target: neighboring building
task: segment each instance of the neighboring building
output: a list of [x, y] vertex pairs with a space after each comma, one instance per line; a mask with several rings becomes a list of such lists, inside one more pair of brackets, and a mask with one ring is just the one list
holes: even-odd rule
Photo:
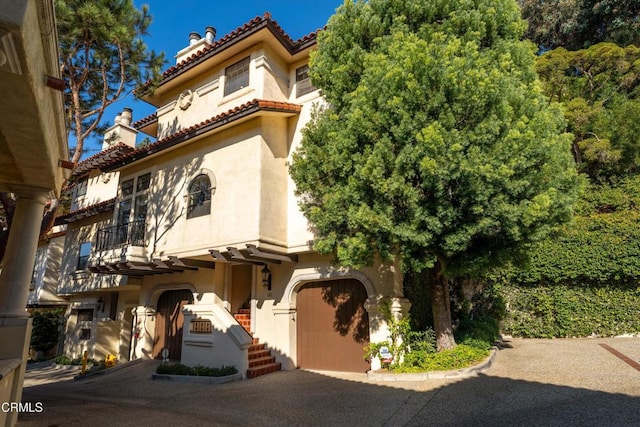
[[57, 294], [57, 290], [60, 272], [62, 256], [64, 248], [66, 233], [66, 227], [56, 226], [45, 237], [39, 241], [36, 254], [27, 303], [29, 309], [41, 308], [39, 309], [65, 307], [68, 302]]
[[[207, 27], [204, 39], [192, 32], [189, 45], [177, 54], [177, 64], [166, 71], [158, 88], [144, 99], [157, 108], [156, 113], [133, 124], [118, 122], [104, 140], [115, 144], [82, 163], [75, 172], [78, 192], [75, 209], [63, 218], [68, 227], [58, 293], [69, 297], [70, 305], [66, 351], [75, 357], [86, 349], [96, 358], [115, 353], [121, 360], [164, 357], [190, 365], [234, 365], [249, 378], [278, 369], [307, 368], [365, 372], [371, 366], [363, 360], [363, 347], [369, 342], [387, 339], [387, 326], [377, 308], [382, 299], [390, 299], [395, 314], [408, 310], [399, 276], [388, 264], [357, 270], [333, 268], [328, 257], [318, 255], [309, 248], [313, 235], [297, 204], [287, 166], [315, 104], [323, 102], [319, 91], [311, 84], [308, 74], [309, 53], [316, 45], [315, 33], [293, 42], [268, 14], [254, 19], [217, 41], [214, 28]], [[157, 142], [134, 149], [137, 130], [152, 136]]]

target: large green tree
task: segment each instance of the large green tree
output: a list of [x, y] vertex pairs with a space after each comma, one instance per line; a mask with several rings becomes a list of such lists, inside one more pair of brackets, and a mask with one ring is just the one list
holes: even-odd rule
[[[147, 80], [156, 81], [160, 75], [160, 69], [164, 61], [164, 55], [155, 53], [147, 48], [142, 38], [146, 35], [151, 21], [147, 6], [137, 9], [131, 0], [56, 0], [55, 4], [60, 56], [60, 70], [65, 83], [64, 98], [68, 129], [73, 136], [74, 142], [72, 162], [76, 165], [83, 154], [85, 140], [93, 134], [99, 134], [106, 129], [107, 123], [102, 120], [106, 108]], [[2, 261], [15, 207], [15, 196], [4, 192], [0, 197], [0, 215], [4, 216], [0, 224], [0, 262]], [[42, 225], [43, 234], [52, 226], [59, 207], [59, 200], [51, 200], [47, 205]]]
[[376, 256], [414, 270], [429, 269], [434, 325], [439, 350], [455, 347], [449, 304], [448, 278], [476, 272], [508, 258], [531, 242], [539, 240], [570, 219], [578, 181], [570, 150], [571, 137], [562, 133], [565, 125], [561, 111], [543, 97], [534, 67], [534, 45], [521, 39], [526, 25], [514, 0], [374, 0], [344, 2], [318, 37], [318, 48], [311, 58], [311, 77], [315, 85], [322, 89], [327, 105], [319, 109], [304, 131], [303, 141], [290, 166], [302, 209], [315, 230], [314, 248], [322, 253], [333, 253], [338, 264], [355, 267], [372, 263]]
[[562, 46], [570, 50], [576, 50], [588, 47], [606, 41], [625, 46], [629, 44], [640, 45], [640, 3], [636, 0], [517, 0], [522, 8], [523, 17], [529, 22], [526, 36], [537, 44], [551, 49]]
[[640, 48], [633, 45], [624, 48], [611, 43], [600, 43], [587, 49], [572, 51], [560, 48], [547, 52], [537, 59], [537, 69], [549, 100], [563, 103], [569, 131], [574, 135], [573, 151], [579, 170], [585, 172], [596, 182], [613, 179], [640, 171], [640, 98]]

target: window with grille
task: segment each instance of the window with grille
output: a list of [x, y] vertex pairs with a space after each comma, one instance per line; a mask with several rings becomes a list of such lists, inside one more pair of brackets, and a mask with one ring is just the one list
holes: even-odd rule
[[211, 182], [208, 176], [204, 174], [200, 174], [190, 184], [188, 190], [188, 199], [187, 218], [191, 218], [210, 214], [211, 204], [211, 195], [212, 189]]
[[296, 70], [296, 98], [316, 90], [316, 88], [311, 82], [309, 75], [309, 65], [304, 65]]
[[88, 186], [88, 177], [80, 178], [75, 187], [73, 195], [71, 210], [75, 210], [80, 208], [80, 204], [86, 195]]
[[82, 177], [78, 182], [76, 188], [76, 197], [80, 197], [86, 195], [88, 184], [88, 177]]
[[148, 210], [148, 202], [151, 173], [146, 173], [135, 178], [122, 182], [120, 188], [120, 200], [118, 204], [118, 210], [116, 218], [116, 224], [115, 232], [112, 231], [108, 237], [110, 240], [108, 246], [114, 246], [125, 244], [130, 244], [134, 246], [144, 246], [144, 238], [146, 218]]
[[249, 75], [250, 57], [248, 57], [230, 66], [225, 69], [225, 75], [224, 96], [225, 96], [243, 88], [249, 86]]

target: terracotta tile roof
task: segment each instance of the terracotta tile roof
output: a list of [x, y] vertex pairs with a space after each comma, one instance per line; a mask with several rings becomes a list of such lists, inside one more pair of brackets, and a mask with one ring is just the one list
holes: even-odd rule
[[92, 156], [78, 163], [72, 173], [72, 177], [79, 177], [95, 169], [99, 169], [103, 165], [110, 162], [114, 158], [119, 157], [127, 153], [135, 150], [135, 148], [121, 143], [115, 145]]
[[143, 118], [137, 121], [132, 124], [132, 127], [138, 130], [139, 129], [148, 125], [158, 120], [157, 113], [156, 114], [155, 112], [150, 115]]
[[113, 211], [115, 204], [115, 198], [88, 206], [87, 207], [70, 212], [67, 214], [60, 216], [56, 218], [56, 224], [69, 223], [73, 222], [96, 215], [106, 212]]
[[117, 156], [112, 157], [111, 161], [102, 165], [101, 170], [105, 172], [111, 171], [130, 163], [161, 151], [206, 133], [237, 120], [243, 118], [261, 111], [265, 111], [285, 113], [299, 113], [302, 107], [300, 105], [286, 102], [280, 102], [255, 99], [246, 103], [236, 107], [228, 111], [217, 115], [200, 123], [178, 131], [153, 143], [130, 152]]
[[270, 13], [266, 12], [263, 16], [257, 16], [245, 24], [237, 28], [228, 34], [208, 45], [179, 63], [170, 67], [163, 73], [160, 86], [188, 69], [226, 49], [239, 41], [264, 28], [268, 29], [279, 39], [281, 43], [292, 55], [307, 48], [316, 43], [316, 39], [318, 30], [307, 35], [295, 41], [281, 28], [277, 21], [273, 20]]

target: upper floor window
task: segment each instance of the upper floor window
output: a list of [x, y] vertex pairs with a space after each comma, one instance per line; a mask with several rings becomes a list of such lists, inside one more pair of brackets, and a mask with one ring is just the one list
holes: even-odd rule
[[[118, 215], [117, 220], [118, 224], [124, 224], [133, 221], [144, 221], [146, 217], [147, 211], [148, 198], [147, 191], [150, 185], [150, 172], [136, 178], [122, 182], [121, 187], [121, 195], [119, 203]], [[131, 218], [132, 207], [135, 215]]]
[[85, 242], [80, 244], [79, 255], [77, 265], [77, 270], [84, 270], [87, 268], [90, 255], [92, 246], [92, 242]]
[[246, 57], [240, 61], [230, 66], [225, 69], [225, 75], [224, 96], [228, 95], [242, 88], [249, 86], [249, 75], [250, 57]]
[[211, 182], [208, 176], [204, 174], [200, 174], [190, 184], [188, 190], [188, 197], [187, 218], [191, 218], [210, 214], [212, 189]]
[[150, 186], [150, 180], [151, 174], [147, 173], [121, 183], [120, 200], [118, 205], [116, 234], [114, 243], [120, 244], [128, 242], [136, 246], [141, 246], [144, 239], [144, 232], [148, 206], [148, 190]]
[[136, 192], [139, 192], [144, 191], [148, 189], [150, 184], [150, 173], [149, 173], [142, 175], [137, 178], [136, 188]]
[[296, 70], [296, 98], [313, 91], [317, 89], [312, 85], [311, 80], [309, 76], [309, 65], [304, 65]]
[[79, 179], [75, 187], [73, 195], [71, 210], [79, 209], [81, 201], [87, 193], [88, 183], [88, 176]]
[[76, 198], [86, 195], [88, 184], [88, 177], [82, 177], [78, 182], [76, 188], [76, 195], [75, 193]]

